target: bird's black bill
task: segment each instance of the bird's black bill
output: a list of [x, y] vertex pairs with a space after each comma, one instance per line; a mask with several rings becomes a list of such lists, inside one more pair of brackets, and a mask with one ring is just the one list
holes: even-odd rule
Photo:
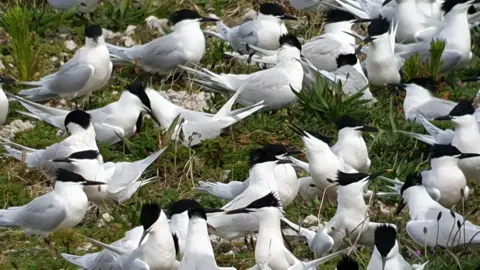
[[223, 209], [215, 208], [204, 208], [206, 214], [207, 213], [215, 213], [224, 212], [224, 210]]
[[479, 157], [480, 155], [480, 154], [472, 153], [462, 153], [459, 158], [460, 159], [464, 159], [468, 158]]
[[285, 164], [289, 164], [293, 163], [289, 160], [285, 160], [281, 159], [283, 160], [279, 160], [275, 163], [278, 165]]
[[400, 215], [399, 214], [403, 209], [406, 205], [406, 202], [405, 204], [403, 199], [404, 198], [402, 198], [396, 210], [394, 215], [396, 216]]
[[300, 150], [293, 149], [291, 150], [287, 150], [287, 156], [291, 156], [298, 155], [304, 153]]
[[107, 183], [98, 181], [92, 181], [88, 180], [83, 183], [84, 186], [97, 185], [104, 185]]
[[73, 161], [67, 157], [68, 158], [61, 158], [53, 159], [52, 162], [66, 163], [70, 163]]
[[366, 126], [364, 126], [359, 129], [359, 130], [363, 132], [377, 132], [379, 131], [378, 128], [374, 127]]
[[202, 22], [215, 22], [219, 21], [219, 19], [207, 17], [201, 17], [203, 18], [199, 21]]
[[443, 116], [434, 118], [434, 120], [439, 121], [447, 121], [452, 119], [453, 118], [449, 115], [445, 115], [447, 116]]
[[151, 230], [153, 228], [150, 228], [146, 230], [145, 229], [140, 239], [138, 246], [142, 246], [141, 245], [144, 239], [148, 234]]
[[384, 6], [391, 2], [393, 0], [385, 0], [382, 4], [382, 6]]
[[284, 20], [297, 20], [297, 18], [288, 14], [283, 14], [285, 15], [281, 16], [281, 19]]
[[253, 211], [246, 209], [248, 208], [240, 208], [238, 209], [233, 210], [229, 211], [226, 211], [225, 214], [229, 215], [236, 214], [249, 213]]

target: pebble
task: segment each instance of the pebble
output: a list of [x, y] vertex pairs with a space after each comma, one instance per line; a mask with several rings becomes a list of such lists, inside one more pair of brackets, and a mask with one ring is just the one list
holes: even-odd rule
[[210, 108], [211, 101], [213, 96], [213, 93], [202, 92], [191, 94], [185, 91], [174, 91], [170, 89], [166, 91], [159, 91], [160, 94], [175, 104], [191, 110], [200, 111], [205, 110]]
[[128, 36], [132, 36], [134, 34], [137, 27], [138, 26], [133, 25], [129, 25], [129, 27], [128, 25], [124, 33], [124, 34]]
[[51, 58], [52, 63], [53, 62], [57, 62], [58, 60], [58, 58], [54, 56], [52, 57]]
[[226, 253], [225, 254], [225, 255], [234, 256], [235, 252], [232, 250], [231, 250]]
[[217, 236], [213, 235], [210, 235], [210, 239], [213, 246], [214, 246], [218, 245], [221, 241], [221, 238]]
[[303, 220], [303, 224], [307, 225], [308, 226], [312, 225], [317, 224], [319, 223], [319, 219], [315, 216], [314, 215], [310, 215], [308, 216]]
[[92, 243], [85, 243], [84, 245], [76, 248], [76, 250], [81, 251], [87, 251], [91, 249], [93, 245]]
[[64, 45], [68, 50], [73, 51], [77, 48], [77, 46], [73, 40], [66, 40], [64, 43]]
[[136, 45], [136, 42], [129, 36], [124, 36], [119, 40], [127, 47], [133, 47], [131, 46]]
[[13, 121], [10, 124], [2, 126], [0, 130], [0, 137], [5, 139], [12, 140], [15, 136], [15, 134], [21, 132], [30, 130], [34, 128], [34, 125], [29, 121], [23, 121], [18, 119]]
[[0, 70], [4, 70], [5, 68], [5, 67], [2, 61], [0, 59]]

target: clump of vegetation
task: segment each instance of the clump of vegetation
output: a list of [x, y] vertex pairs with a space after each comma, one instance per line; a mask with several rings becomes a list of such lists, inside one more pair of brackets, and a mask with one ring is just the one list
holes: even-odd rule
[[10, 37], [8, 48], [13, 60], [13, 63], [16, 68], [16, 77], [22, 80], [28, 80], [32, 78], [38, 64], [40, 49], [36, 40], [35, 34], [31, 32], [30, 27], [33, 21], [32, 14], [28, 9], [21, 6], [14, 6], [6, 11], [0, 19], [0, 24], [6, 31]]
[[429, 56], [429, 61], [426, 61], [421, 58], [419, 54], [415, 54], [405, 61], [402, 70], [404, 79], [407, 81], [413, 78], [422, 77], [428, 77], [433, 78], [438, 81], [442, 75], [443, 76], [441, 72], [442, 62], [441, 58], [446, 44], [444, 40], [432, 40], [430, 44]]

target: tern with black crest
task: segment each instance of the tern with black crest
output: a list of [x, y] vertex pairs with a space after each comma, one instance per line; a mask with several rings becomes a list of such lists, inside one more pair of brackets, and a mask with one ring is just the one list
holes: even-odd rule
[[248, 44], [266, 50], [277, 50], [281, 44], [279, 40], [280, 37], [288, 33], [287, 29], [284, 24], [283, 20], [296, 20], [296, 18], [286, 13], [283, 7], [275, 3], [264, 3], [260, 5], [260, 9], [257, 17], [240, 25], [230, 28], [220, 21], [217, 22], [217, 32], [205, 31], [209, 34], [220, 38], [228, 42], [232, 47], [235, 52], [248, 53]]
[[94, 181], [88, 181], [81, 176], [63, 169], [57, 169], [56, 174], [56, 178], [54, 190], [34, 199], [29, 203], [23, 206], [18, 206], [0, 210], [0, 227], [19, 227], [29, 234], [42, 235], [45, 239], [53, 231], [63, 228], [68, 229], [74, 227], [82, 221], [88, 209], [88, 199], [82, 188], [87, 185], [98, 185], [103, 183]]
[[[103, 142], [110, 145], [120, 141], [123, 138], [128, 138], [140, 131], [143, 119], [143, 113], [148, 113], [154, 120], [156, 118], [152, 110], [152, 104], [148, 96], [145, 91], [145, 88], [139, 80], [134, 80], [121, 95], [118, 101], [111, 103], [104, 107], [97, 109], [87, 111], [92, 117], [91, 121], [95, 130], [96, 138], [97, 142]], [[8, 95], [20, 102], [30, 113], [18, 111], [25, 115], [42, 120], [61, 130], [66, 129], [63, 125], [65, 118], [70, 111], [50, 107], [33, 102], [14, 95]], [[125, 110], [125, 106], [130, 109]]]
[[110, 58], [101, 27], [97, 25], [92, 25], [85, 28], [85, 46], [79, 49], [70, 61], [64, 64], [58, 72], [49, 75], [42, 78], [38, 81], [26, 82], [21, 81], [17, 83], [36, 87], [29, 89], [20, 91], [18, 94], [25, 97], [30, 100], [39, 101], [58, 97], [71, 99], [91, 95], [93, 91], [99, 90], [107, 84], [111, 75], [113, 66]]
[[173, 32], [169, 34], [156, 39], [146, 44], [141, 45], [137, 45], [127, 48], [107, 44], [109, 51], [114, 62], [133, 63], [149, 73], [157, 73], [161, 75], [169, 75], [176, 71], [177, 67], [180, 65], [198, 64], [205, 54], [206, 48], [205, 38], [200, 26], [200, 22], [210, 22], [217, 21], [217, 19], [204, 17], [200, 16], [195, 10], [183, 9], [175, 12], [171, 17], [170, 22], [174, 25]]
[[236, 101], [245, 106], [250, 106], [262, 101], [266, 108], [271, 109], [281, 109], [297, 101], [296, 95], [291, 90], [301, 92], [304, 73], [300, 61], [301, 45], [297, 38], [290, 34], [285, 34], [279, 38], [280, 46], [277, 56], [277, 61], [275, 67], [249, 74], [216, 74], [206, 69], [202, 68], [198, 70], [182, 66], [188, 73], [197, 77], [191, 80], [207, 89], [232, 95], [236, 93], [245, 82], [245, 88]]

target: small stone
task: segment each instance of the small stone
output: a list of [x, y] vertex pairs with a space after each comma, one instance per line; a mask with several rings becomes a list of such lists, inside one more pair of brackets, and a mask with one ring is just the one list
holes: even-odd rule
[[128, 25], [124, 33], [124, 34], [128, 36], [132, 36], [134, 34], [137, 27], [138, 26], [133, 25], [129, 25], [129, 27]]
[[317, 224], [319, 223], [319, 219], [315, 216], [314, 215], [310, 215], [308, 216], [303, 220], [303, 224], [308, 225], [312, 225]]
[[51, 58], [52, 63], [53, 62], [57, 62], [58, 60], [58, 58], [54, 56], [52, 57]]
[[0, 137], [5, 139], [12, 140], [15, 136], [15, 134], [21, 132], [30, 130], [34, 128], [33, 124], [28, 121], [23, 122], [23, 121], [18, 119], [13, 121], [10, 124], [2, 126], [0, 130]]
[[0, 70], [4, 70], [5, 68], [5, 67], [2, 61], [0, 59]]
[[248, 9], [247, 9], [242, 17], [242, 20], [246, 21], [255, 19], [257, 16], [257, 12], [254, 10], [250, 8]]
[[124, 36], [120, 39], [121, 43], [122, 41], [126, 47], [130, 47], [137, 44], [136, 43], [130, 36]]
[[112, 93], [113, 95], [117, 95], [118, 93], [118, 91], [113, 91]]
[[113, 221], [113, 217], [108, 213], [104, 213], [103, 215], [102, 213], [102, 220], [103, 218], [106, 222], [110, 222]]
[[214, 246], [219, 244], [221, 242], [221, 238], [217, 236], [213, 235], [210, 235], [210, 239], [213, 246], [214, 244]]
[[158, 31], [164, 35], [166, 34], [165, 29], [168, 29], [168, 24], [169, 20], [167, 19], [162, 18], [160, 19], [154, 16], [149, 16], [145, 21], [147, 25], [148, 30], [153, 30], [154, 28]]
[[225, 255], [234, 256], [235, 252], [232, 250], [231, 250], [226, 253], [225, 254]]
[[77, 48], [77, 46], [73, 40], [68, 40], [64, 42], [64, 45], [68, 50], [73, 51]]

